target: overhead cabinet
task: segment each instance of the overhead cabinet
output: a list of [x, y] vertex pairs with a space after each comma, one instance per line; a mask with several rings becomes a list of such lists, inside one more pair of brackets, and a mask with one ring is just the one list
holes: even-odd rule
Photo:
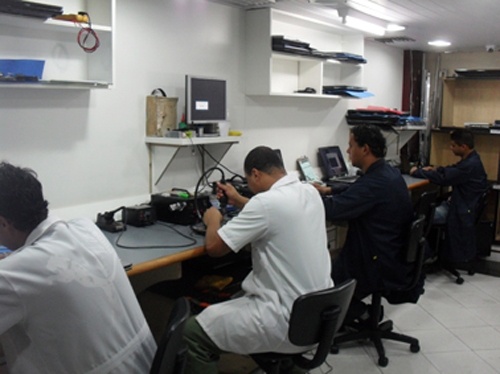
[[113, 32], [115, 5], [115, 0], [60, 0], [56, 1], [44, 1], [45, 4], [62, 6], [64, 14], [77, 14], [84, 11], [89, 14], [92, 28], [98, 35], [100, 46], [92, 53], [87, 53], [78, 45], [77, 37], [82, 27], [89, 27], [87, 23], [80, 24], [71, 21], [55, 20], [50, 18], [46, 20], [18, 15], [0, 14], [0, 59], [9, 60], [42, 60], [46, 62], [40, 82], [0, 82], [0, 88], [9, 87], [29, 87], [106, 88], [113, 84]]
[[[251, 95], [262, 95], [333, 98], [338, 100], [339, 96], [323, 94], [323, 86], [363, 86], [363, 64], [354, 62], [345, 62], [333, 59], [274, 51], [272, 47], [272, 36], [283, 36], [290, 39], [308, 43], [310, 47], [323, 52], [343, 52], [355, 55], [362, 56], [364, 51], [364, 43], [363, 36], [345, 29], [340, 25], [336, 25], [273, 9], [262, 9], [250, 10], [246, 12], [246, 94]], [[315, 94], [295, 92], [309, 88], [315, 89]]]

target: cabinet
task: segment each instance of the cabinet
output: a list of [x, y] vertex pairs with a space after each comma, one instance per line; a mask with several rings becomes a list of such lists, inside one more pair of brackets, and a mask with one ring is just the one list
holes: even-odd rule
[[441, 127], [463, 127], [465, 122], [486, 123], [491, 123], [500, 118], [500, 107], [497, 102], [500, 102], [500, 79], [476, 79], [454, 78], [445, 78], [443, 86], [443, 101]]
[[[364, 50], [364, 40], [362, 35], [346, 30], [340, 25], [330, 24], [305, 17], [273, 9], [268, 8], [264, 9], [247, 10], [246, 15], [246, 94], [251, 95], [263, 95], [324, 98], [339, 100], [340, 96], [322, 94], [322, 87], [326, 85], [345, 85], [362, 86], [363, 80], [363, 65], [285, 53], [273, 51], [271, 39], [273, 35], [282, 35], [290, 39], [298, 40], [309, 43], [311, 47], [323, 52], [343, 52], [362, 55]], [[316, 89], [316, 94], [299, 94], [293, 92], [308, 87]]]
[[77, 42], [77, 36], [81, 28], [79, 24], [70, 21], [54, 20], [50, 19], [46, 20], [14, 15], [0, 14], [0, 59], [34, 59], [46, 61], [41, 82], [31, 83], [1, 83], [0, 88], [9, 87], [55, 88], [107, 88], [113, 84], [113, 31], [115, 8], [115, 0], [64, 0], [54, 1], [50, 0], [43, 3], [62, 6], [65, 14], [75, 14], [81, 11], [87, 12], [92, 22], [92, 27], [99, 37], [100, 45], [94, 53], [87, 53], [81, 49]]

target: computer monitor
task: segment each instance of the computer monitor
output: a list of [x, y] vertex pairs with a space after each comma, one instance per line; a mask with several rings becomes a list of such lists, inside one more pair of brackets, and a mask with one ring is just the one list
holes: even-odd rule
[[340, 148], [336, 146], [319, 147], [318, 149], [319, 163], [323, 168], [325, 176], [328, 179], [345, 176], [348, 175], [348, 170], [341, 152]]
[[186, 122], [189, 124], [202, 124], [215, 123], [226, 120], [226, 81], [222, 79], [202, 77], [186, 75], [185, 91], [186, 93]]

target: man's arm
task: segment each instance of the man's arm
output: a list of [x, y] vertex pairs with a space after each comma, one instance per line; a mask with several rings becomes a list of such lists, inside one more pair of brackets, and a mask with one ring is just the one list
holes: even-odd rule
[[220, 257], [225, 255], [231, 252], [231, 248], [222, 240], [217, 231], [219, 230], [222, 219], [223, 218], [221, 214], [215, 207], [212, 207], [206, 211], [203, 217], [203, 220], [206, 226], [207, 226], [205, 238], [205, 248], [208, 255], [212, 257]]

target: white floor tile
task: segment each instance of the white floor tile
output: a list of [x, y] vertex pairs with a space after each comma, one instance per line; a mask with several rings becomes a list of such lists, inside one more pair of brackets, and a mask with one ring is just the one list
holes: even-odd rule
[[489, 364], [492, 367], [499, 371], [500, 371], [500, 350], [485, 350], [483, 351], [479, 350], [481, 351], [476, 351], [476, 354]]
[[470, 351], [471, 349], [447, 329], [443, 328], [438, 330], [420, 330], [411, 332], [410, 335], [418, 339], [419, 339], [421, 352], [425, 353], [440, 352]]
[[496, 349], [500, 349], [500, 332], [492, 327], [489, 326], [485, 327], [474, 327], [462, 328], [450, 329], [451, 333], [455, 335], [470, 348], [473, 350]]
[[[367, 341], [350, 343], [347, 347], [341, 346], [339, 355], [330, 354], [328, 360], [333, 366], [332, 374], [338, 373], [347, 374], [418, 374], [500, 374], [500, 278], [479, 274], [473, 276], [463, 275], [465, 283], [458, 286], [452, 278], [443, 273], [427, 274], [425, 292], [416, 304], [389, 305], [384, 299], [385, 319], [393, 319], [395, 330], [419, 339], [421, 351], [417, 353], [410, 352], [408, 344], [388, 341], [383, 341], [389, 364], [384, 368], [378, 367], [378, 356], [371, 342]], [[312, 374], [322, 374], [327, 372], [316, 369]]]
[[447, 352], [445, 353], [430, 353], [424, 354], [427, 358], [441, 374], [497, 374], [498, 372], [479, 356], [472, 352]]

